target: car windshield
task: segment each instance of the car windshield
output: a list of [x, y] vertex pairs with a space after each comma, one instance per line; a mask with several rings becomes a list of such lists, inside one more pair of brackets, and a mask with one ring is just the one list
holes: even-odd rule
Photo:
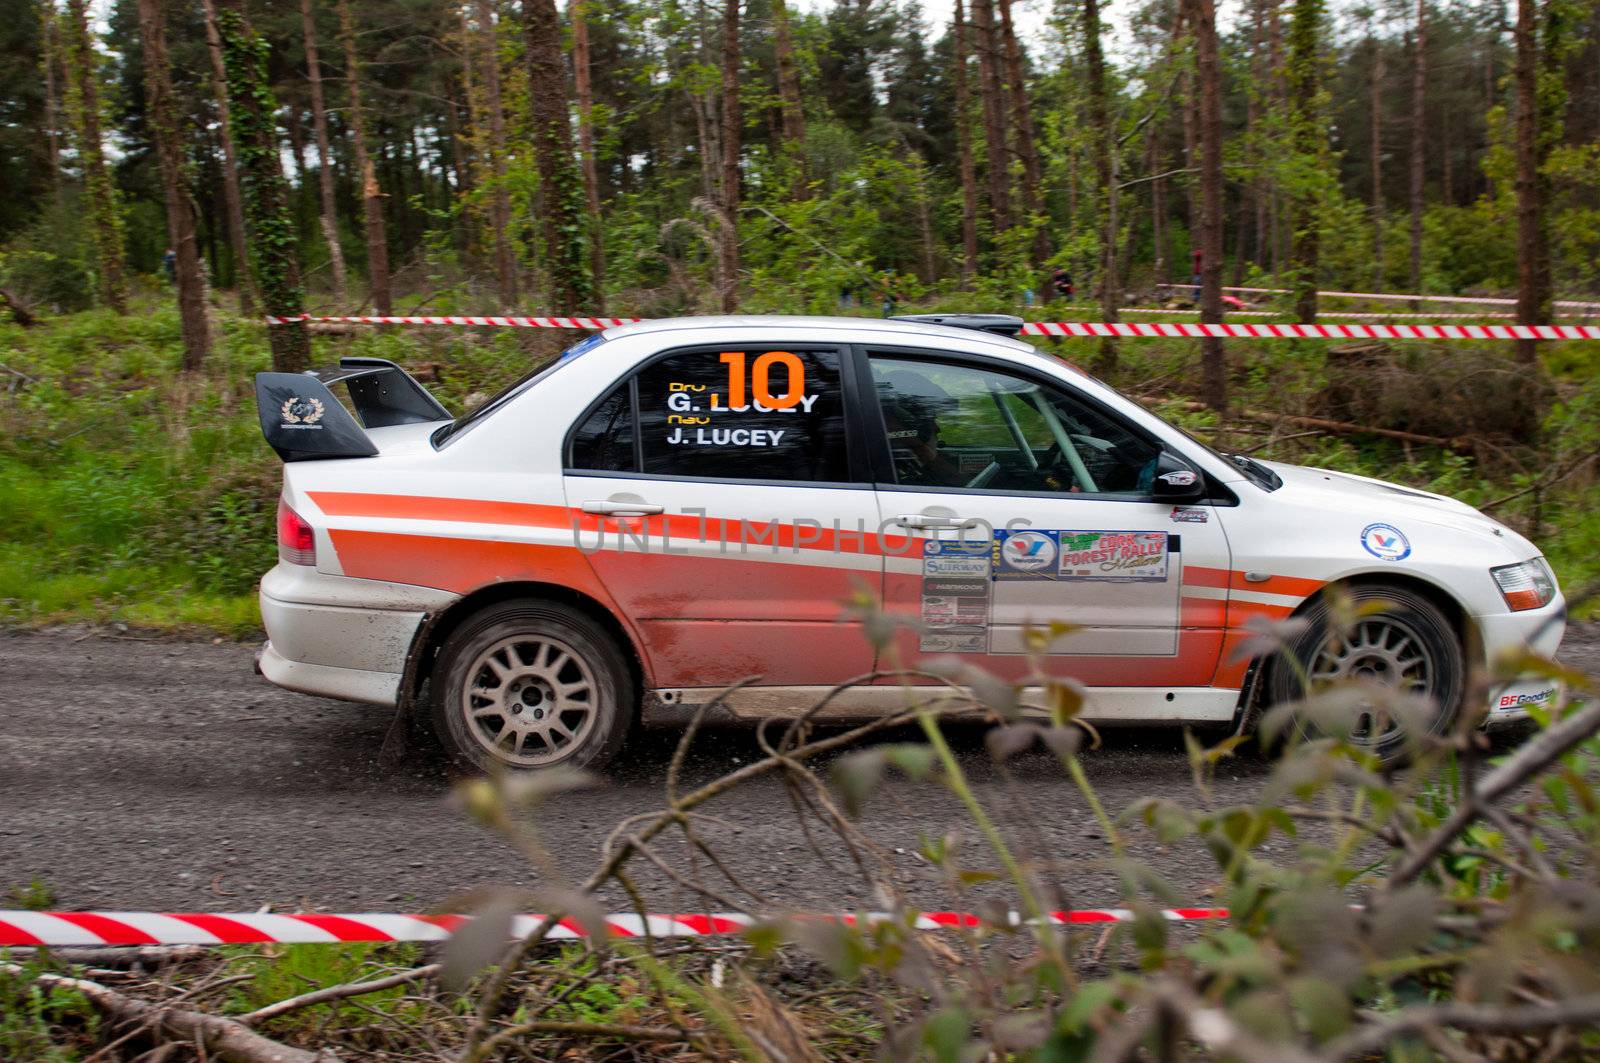
[[1119, 391], [1118, 395], [1156, 417], [1169, 427], [1178, 432], [1197, 447], [1240, 470], [1251, 483], [1268, 492], [1274, 491], [1282, 486], [1282, 479], [1261, 463], [1245, 455], [1218, 450], [1202, 440], [1180, 425], [1163, 417], [1138, 400]]
[[475, 409], [435, 431], [430, 438], [436, 450], [463, 433], [561, 368], [606, 341], [602, 333], [586, 338], [563, 351], [556, 359], [538, 366]]

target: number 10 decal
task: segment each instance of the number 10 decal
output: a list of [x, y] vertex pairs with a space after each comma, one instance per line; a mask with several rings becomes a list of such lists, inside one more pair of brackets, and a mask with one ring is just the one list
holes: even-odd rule
[[[751, 396], [759, 407], [775, 410], [789, 410], [800, 404], [805, 392], [805, 374], [803, 362], [794, 353], [786, 351], [769, 351], [756, 356], [749, 372], [749, 384]], [[729, 366], [729, 381], [728, 400], [730, 408], [739, 409], [746, 406], [746, 354], [740, 350], [720, 353], [720, 360]], [[774, 396], [770, 391], [772, 369], [779, 364], [787, 369], [787, 389], [781, 396]]]

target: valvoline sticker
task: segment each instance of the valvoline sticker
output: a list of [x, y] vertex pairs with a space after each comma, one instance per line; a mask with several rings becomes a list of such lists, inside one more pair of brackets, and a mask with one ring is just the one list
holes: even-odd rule
[[1361, 534], [1361, 543], [1368, 553], [1383, 560], [1394, 561], [1403, 560], [1411, 554], [1411, 547], [1406, 537], [1397, 527], [1384, 523], [1372, 523], [1365, 527]]

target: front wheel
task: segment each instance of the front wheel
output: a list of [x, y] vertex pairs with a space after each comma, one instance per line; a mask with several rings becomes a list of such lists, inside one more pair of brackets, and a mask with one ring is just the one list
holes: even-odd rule
[[[1325, 597], [1312, 604], [1303, 615], [1307, 627], [1292, 641], [1289, 649], [1309, 679], [1312, 693], [1339, 683], [1356, 680], [1382, 684], [1409, 695], [1427, 698], [1436, 708], [1423, 725], [1428, 734], [1439, 735], [1448, 730], [1461, 708], [1467, 671], [1461, 642], [1446, 616], [1431, 600], [1407, 588], [1379, 585], [1361, 585], [1344, 589], [1357, 617], [1343, 631], [1335, 630], [1334, 608]], [[1348, 731], [1349, 741], [1372, 750], [1388, 764], [1404, 757], [1407, 738], [1396, 722], [1377, 710], [1361, 712]], [[1306, 697], [1299, 671], [1282, 659], [1272, 661], [1266, 693], [1270, 704], [1285, 704]]]
[[635, 700], [631, 674], [614, 639], [587, 614], [556, 602], [516, 601], [489, 607], [464, 622], [444, 643], [432, 688], [434, 730], [455, 766], [471, 772], [539, 770], [556, 766], [601, 767], [618, 753], [631, 725]]

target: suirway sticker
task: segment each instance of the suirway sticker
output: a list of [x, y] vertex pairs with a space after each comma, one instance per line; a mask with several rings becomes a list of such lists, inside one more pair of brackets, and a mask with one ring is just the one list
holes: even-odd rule
[[919, 648], [925, 652], [986, 653], [990, 604], [990, 545], [987, 540], [977, 543], [938, 541], [924, 542], [921, 596], [921, 618], [923, 627]]

